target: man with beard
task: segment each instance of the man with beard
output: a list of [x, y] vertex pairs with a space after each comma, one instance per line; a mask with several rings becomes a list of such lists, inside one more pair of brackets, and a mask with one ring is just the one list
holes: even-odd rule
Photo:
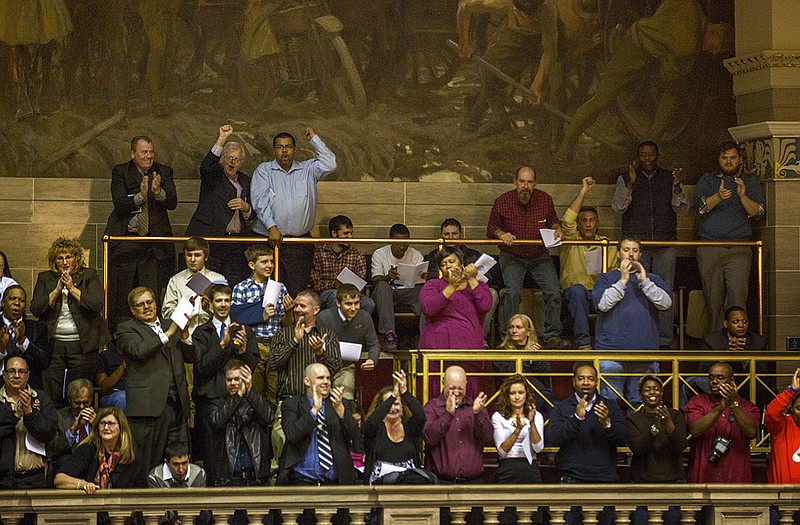
[[528, 166], [522, 166], [516, 171], [513, 182], [516, 188], [498, 196], [493, 205], [487, 228], [487, 238], [500, 239], [505, 243], [500, 246], [499, 260], [506, 288], [503, 316], [500, 323], [501, 340], [505, 335], [509, 319], [518, 312], [524, 278], [528, 273], [542, 291], [545, 304], [545, 319], [543, 333], [544, 348], [561, 348], [561, 297], [558, 276], [547, 248], [536, 245], [514, 245], [515, 240], [537, 240], [542, 238], [540, 231], [545, 228], [555, 229], [555, 238], [560, 239], [562, 235], [561, 226], [550, 195], [536, 188], [537, 182], [535, 170]]
[[[760, 183], [753, 177], [744, 172], [738, 144], [728, 140], [719, 147], [719, 172], [705, 173], [696, 184], [693, 207], [699, 212], [701, 219], [698, 235], [699, 240], [714, 241], [749, 241], [753, 236], [752, 222], [765, 214], [765, 195]], [[711, 331], [721, 327], [725, 308], [735, 305], [747, 305], [752, 249], [749, 247], [698, 246], [697, 261], [706, 300], [710, 310], [709, 321]]]
[[[618, 245], [620, 268], [601, 274], [591, 291], [599, 312], [596, 325], [596, 350], [659, 350], [657, 318], [658, 313], [672, 306], [672, 293], [658, 275], [646, 272], [640, 261], [641, 247], [638, 239], [622, 238]], [[658, 362], [638, 362], [600, 361], [602, 374], [611, 374], [606, 380], [613, 390], [604, 384], [602, 389], [604, 397], [616, 400], [618, 396], [622, 396], [627, 382], [628, 401], [635, 408], [641, 401], [637, 388], [638, 378], [634, 376], [621, 376], [612, 374], [658, 373]]]
[[710, 368], [708, 374], [710, 393], [697, 395], [690, 399], [685, 408], [685, 418], [692, 437], [689, 459], [688, 478], [689, 483], [751, 483], [752, 477], [749, 440], [753, 439], [759, 427], [760, 419], [759, 409], [752, 403], [738, 395], [732, 367], [726, 362], [718, 362]]

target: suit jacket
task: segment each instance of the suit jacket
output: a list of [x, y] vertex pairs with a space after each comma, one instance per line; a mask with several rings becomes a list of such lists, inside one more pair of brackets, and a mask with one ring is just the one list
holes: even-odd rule
[[[280, 468], [277, 481], [277, 485], [287, 485], [292, 468], [302, 460], [311, 441], [311, 436], [316, 423], [310, 412], [311, 408], [307, 394], [304, 392], [283, 402], [281, 406], [282, 427], [287, 438], [280, 461]], [[360, 432], [351, 412], [348, 400], [344, 400], [345, 408], [344, 418], [339, 419], [329, 397], [324, 402], [325, 415], [333, 454], [340, 485], [356, 485], [356, 472], [350, 455], [349, 442], [360, 438]]]
[[[83, 353], [97, 352], [100, 347], [110, 342], [111, 336], [106, 323], [102, 316], [103, 304], [103, 288], [97, 272], [91, 268], [85, 268], [81, 273], [73, 276], [74, 285], [81, 291], [81, 300], [77, 301], [68, 294], [68, 306], [77, 327]], [[53, 305], [49, 306], [49, 295], [57, 286], [60, 275], [51, 270], [39, 273], [30, 304], [31, 311], [41, 321], [47, 323], [47, 328], [50, 335], [54, 333], [63, 302], [63, 294], [59, 295]]]
[[[724, 328], [706, 334], [703, 339], [704, 349], [709, 350], [727, 350], [729, 347], [728, 334], [728, 330]], [[754, 350], [758, 351], [766, 349], [767, 342], [766, 338], [749, 330], [745, 333], [747, 338], [744, 351]]]
[[[139, 192], [139, 187], [142, 176], [132, 159], [126, 163], [117, 165], [112, 169], [111, 194], [114, 208], [109, 216], [104, 235], [115, 236], [121, 236], [128, 235], [128, 225], [138, 209], [134, 202], [134, 195]], [[172, 168], [162, 164], [154, 163], [149, 173], [156, 172], [161, 175], [161, 186], [167, 198], [162, 202], [155, 199], [151, 192], [148, 193], [149, 213], [149, 227], [148, 236], [172, 236], [172, 230], [167, 211], [177, 208], [178, 201]], [[153, 248], [157, 258], [162, 260], [174, 258], [174, 248], [172, 244], [166, 243], [153, 243]], [[124, 243], [114, 242], [109, 246], [115, 250], [117, 256], [134, 248], [133, 243]]]
[[[184, 369], [184, 363], [193, 361], [194, 355], [193, 350], [180, 342], [180, 332], [176, 333], [165, 346], [157, 335], [147, 324], [132, 318], [119, 324], [116, 335], [117, 345], [127, 364], [126, 395], [127, 402], [126, 415], [130, 417], [156, 417], [160, 416], [167, 402], [171, 380], [175, 381], [184, 418], [188, 419], [189, 411], [188, 389]], [[161, 327], [169, 327], [162, 320]]]
[[200, 399], [211, 400], [228, 396], [225, 384], [225, 366], [230, 359], [238, 359], [244, 362], [250, 367], [252, 372], [261, 360], [256, 337], [251, 328], [245, 326], [247, 341], [244, 352], [240, 354], [237, 347], [231, 342], [223, 349], [220, 345], [220, 337], [211, 319], [196, 329], [192, 336], [195, 351], [194, 382], [192, 396], [195, 400]]
[[26, 326], [25, 334], [29, 341], [28, 348], [23, 352], [12, 337], [5, 349], [6, 354], [6, 358], [14, 356], [21, 356], [25, 358], [28, 364], [30, 371], [28, 383], [35, 389], [43, 389], [43, 373], [50, 365], [52, 354], [48, 341], [47, 325], [39, 321], [23, 318]]
[[48, 458], [57, 459], [62, 456], [72, 453], [78, 447], [77, 443], [70, 443], [66, 435], [67, 432], [75, 421], [75, 417], [72, 415], [69, 405], [57, 410], [58, 420], [57, 422], [58, 432], [53, 440], [47, 445]]
[[[240, 214], [242, 229], [239, 235], [247, 237], [250, 233], [250, 229], [239, 210], [230, 210], [227, 205], [230, 200], [236, 198], [236, 189], [229, 181], [219, 161], [220, 157], [209, 151], [200, 166], [200, 173], [201, 183], [198, 204], [186, 230], [186, 236], [210, 236], [222, 237], [226, 235], [226, 228], [235, 213]], [[250, 204], [250, 184], [251, 178], [241, 172], [237, 172], [239, 183], [242, 187], [241, 198]]]

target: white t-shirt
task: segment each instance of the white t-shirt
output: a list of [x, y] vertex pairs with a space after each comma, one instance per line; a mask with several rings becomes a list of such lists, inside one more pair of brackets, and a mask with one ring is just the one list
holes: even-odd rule
[[[371, 272], [372, 276], [387, 275], [391, 268], [400, 264], [416, 265], [423, 262], [424, 259], [422, 254], [412, 247], [408, 247], [402, 258], [398, 259], [392, 253], [390, 244], [374, 251], [371, 260]], [[407, 288], [409, 287], [393, 286], [396, 288]]]

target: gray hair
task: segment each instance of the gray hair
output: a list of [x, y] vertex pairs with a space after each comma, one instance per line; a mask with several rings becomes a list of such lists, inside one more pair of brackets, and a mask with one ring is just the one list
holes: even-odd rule
[[85, 389], [88, 390], [90, 399], [93, 399], [94, 393], [94, 389], [92, 383], [88, 380], [84, 378], [80, 378], [72, 381], [68, 384], [67, 391], [68, 398], [71, 399]]
[[223, 148], [222, 155], [223, 157], [227, 155], [231, 150], [237, 150], [240, 154], [240, 158], [244, 160], [246, 153], [243, 147], [239, 142], [231, 141], [232, 142], [227, 142]]

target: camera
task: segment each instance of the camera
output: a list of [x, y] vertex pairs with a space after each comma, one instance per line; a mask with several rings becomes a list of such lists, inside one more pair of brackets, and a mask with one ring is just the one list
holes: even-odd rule
[[714, 441], [712, 451], [708, 458], [709, 463], [716, 465], [723, 456], [730, 450], [731, 446], [731, 441], [732, 440], [717, 436]]

